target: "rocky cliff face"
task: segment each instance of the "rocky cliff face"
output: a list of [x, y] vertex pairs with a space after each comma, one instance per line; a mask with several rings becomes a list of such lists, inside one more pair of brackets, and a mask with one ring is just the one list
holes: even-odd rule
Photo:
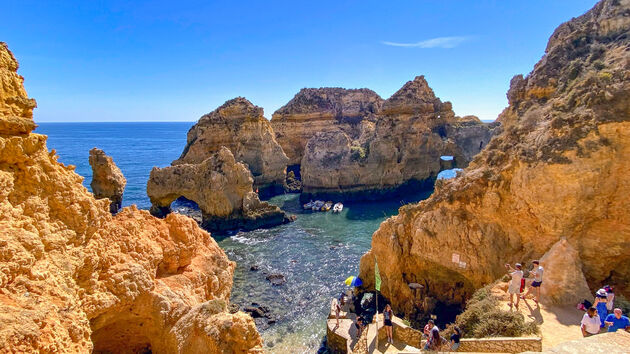
[[253, 178], [245, 165], [236, 161], [229, 149], [222, 146], [219, 151], [211, 155], [202, 162], [197, 164], [183, 164], [162, 168], [153, 168], [147, 186], [147, 193], [152, 203], [151, 211], [154, 215], [163, 216], [170, 212], [170, 205], [176, 198], [183, 197], [197, 203], [202, 212], [202, 226], [206, 229], [213, 231], [223, 231], [233, 229], [243, 229], [247, 230], [278, 225], [290, 221], [289, 217], [276, 206], [260, 201], [257, 194], [252, 189]]
[[288, 159], [280, 146], [276, 141], [273, 131], [269, 122], [263, 115], [263, 108], [254, 105], [242, 96], [228, 101], [214, 111], [204, 116], [188, 131], [187, 144], [180, 158], [174, 161], [172, 165], [200, 163], [224, 146], [228, 148], [237, 160], [246, 163], [254, 178], [254, 189], [258, 189], [261, 196], [270, 196], [284, 191]]
[[365, 120], [373, 120], [375, 113], [379, 111], [383, 101], [376, 93], [368, 89], [318, 88], [305, 88], [295, 95], [293, 99], [274, 113], [271, 122], [277, 140], [289, 158], [289, 165], [299, 165], [304, 154], [304, 150], [309, 139], [319, 132], [342, 131], [352, 138], [358, 137], [361, 132], [361, 123]]
[[544, 56], [527, 77], [515, 76], [508, 93], [509, 107], [499, 116], [504, 130], [476, 157], [460, 177], [438, 184], [432, 197], [418, 204], [401, 207], [398, 215], [383, 222], [372, 238], [372, 249], [361, 259], [360, 272], [367, 288], [373, 287], [373, 267], [376, 258], [383, 279], [382, 294], [391, 300], [396, 310], [410, 314], [415, 312], [415, 298], [407, 284], [413, 282], [424, 284], [425, 294], [447, 303], [461, 303], [477, 288], [504, 274], [504, 263], [525, 262], [539, 258], [563, 237], [578, 254], [584, 276], [593, 291], [605, 283], [615, 284], [622, 293], [628, 294], [630, 277], [630, 219], [626, 216], [630, 206], [630, 181], [627, 177], [630, 172], [630, 62], [630, 1], [605, 0], [599, 3], [586, 14], [561, 25], [551, 37]]
[[[455, 118], [450, 102], [440, 102], [422, 75], [408, 82], [397, 92], [383, 103], [381, 110], [375, 115], [373, 121], [364, 121], [359, 132], [353, 136], [339, 130], [315, 134], [307, 143], [301, 165], [303, 188], [302, 200], [322, 198], [326, 199], [345, 200], [377, 199], [430, 186], [441, 169], [440, 155], [454, 155], [458, 166], [467, 165], [471, 154], [479, 151], [479, 146], [487, 142], [494, 132], [478, 120]], [[462, 148], [457, 143], [467, 146]]]
[[92, 191], [97, 199], [108, 198], [110, 201], [110, 211], [113, 215], [121, 209], [123, 195], [126, 184], [126, 180], [121, 171], [116, 165], [111, 157], [106, 155], [104, 151], [96, 148], [90, 149], [89, 162], [93, 172], [91, 185]]
[[6, 352], [139, 352], [148, 350], [160, 353], [209, 352], [253, 352], [261, 349], [262, 341], [251, 318], [243, 313], [229, 314], [227, 310], [235, 264], [231, 262], [208, 233], [200, 229], [192, 219], [179, 215], [171, 215], [161, 220], [133, 207], [124, 209], [114, 217], [109, 213], [109, 200], [98, 200], [81, 185], [82, 178], [74, 172], [74, 167], [57, 163], [57, 156], [46, 148], [46, 136], [33, 133], [32, 111], [36, 102], [27, 97], [17, 72], [17, 63], [4, 43], [0, 43], [0, 194], [0, 340]]

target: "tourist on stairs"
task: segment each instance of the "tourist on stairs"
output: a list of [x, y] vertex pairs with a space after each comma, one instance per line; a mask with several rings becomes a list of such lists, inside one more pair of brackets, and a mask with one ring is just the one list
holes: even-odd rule
[[384, 319], [384, 327], [385, 327], [388, 340], [388, 342], [392, 344], [394, 343], [393, 338], [393, 323], [392, 325], [393, 312], [391, 307], [390, 304], [387, 304], [383, 313]]
[[600, 325], [601, 323], [600, 318], [595, 307], [590, 307], [584, 315], [581, 321], [581, 330], [584, 337], [592, 336], [599, 333], [600, 329]]
[[520, 301], [521, 287], [521, 283], [523, 276], [522, 266], [520, 263], [516, 263], [513, 269], [510, 264], [506, 264], [505, 266], [508, 271], [508, 275], [512, 278], [509, 284], [508, 292], [510, 295], [510, 301], [509, 305], [511, 309], [514, 304], [513, 299], [516, 294], [516, 301], [515, 306], [517, 310]]
[[608, 328], [608, 332], [615, 332], [620, 329], [630, 331], [630, 320], [627, 316], [623, 316], [621, 308], [615, 308], [614, 313], [607, 316], [605, 320], [605, 324], [609, 326]]
[[[432, 350], [437, 351], [441, 345], [441, 338], [439, 332], [439, 328], [435, 325], [433, 320], [431, 319], [425, 327], [425, 333], [427, 336], [427, 341], [424, 348], [426, 350]], [[428, 332], [426, 330], [428, 326]]]
[[608, 314], [607, 306], [607, 294], [606, 290], [602, 288], [597, 291], [596, 294], [593, 306], [595, 306], [598, 312], [600, 319], [600, 328], [606, 327], [604, 322]]
[[534, 267], [530, 273], [534, 275], [534, 280], [528, 289], [527, 293], [521, 297], [525, 299], [532, 291], [534, 288], [536, 294], [534, 298], [534, 301], [537, 305], [540, 300], [540, 289], [542, 282], [543, 274], [544, 270], [542, 266], [540, 266], [540, 262], [538, 260], [534, 260], [532, 263]]

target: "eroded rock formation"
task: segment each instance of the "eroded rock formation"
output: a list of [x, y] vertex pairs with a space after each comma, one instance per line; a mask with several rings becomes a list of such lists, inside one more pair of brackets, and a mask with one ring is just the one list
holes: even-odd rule
[[[449, 102], [442, 102], [428, 85], [423, 76], [419, 76], [406, 84], [384, 103], [372, 121], [363, 121], [358, 132], [353, 137], [340, 129], [315, 134], [307, 143], [301, 165], [303, 191], [302, 200], [323, 199], [346, 200], [377, 199], [429, 187], [441, 170], [440, 155], [454, 155], [457, 166], [465, 166], [472, 155], [479, 151], [481, 146], [489, 140], [494, 130], [477, 120], [456, 118]], [[467, 146], [462, 148], [458, 144]]]
[[551, 36], [544, 56], [527, 77], [515, 76], [508, 93], [509, 106], [500, 116], [503, 131], [477, 156], [459, 178], [438, 183], [432, 197], [418, 204], [401, 207], [399, 215], [384, 221], [372, 237], [372, 248], [361, 260], [360, 275], [368, 289], [373, 287], [374, 260], [377, 259], [383, 281], [382, 294], [392, 301], [395, 310], [412, 314], [415, 310], [415, 297], [407, 284], [414, 282], [424, 284], [427, 294], [447, 303], [461, 303], [477, 288], [496, 279], [504, 273], [504, 263], [520, 261], [527, 265], [531, 259], [538, 259], [563, 237], [578, 252], [584, 275], [592, 291], [605, 283], [613, 283], [620, 292], [628, 295], [630, 279], [630, 220], [627, 216], [630, 209], [630, 127], [630, 16], [630, 1], [604, 0], [584, 15], [561, 25]]
[[201, 117], [197, 123], [188, 131], [187, 144], [181, 156], [178, 160], [173, 161], [173, 165], [200, 163], [222, 148], [222, 146], [227, 147], [238, 161], [245, 162], [254, 177], [254, 190], [258, 190], [261, 196], [269, 196], [284, 192], [287, 165], [289, 160], [276, 140], [269, 121], [263, 115], [263, 108], [254, 105], [242, 96], [228, 101], [212, 112]]
[[18, 64], [4, 43], [0, 43], [0, 192], [0, 338], [3, 352], [137, 352], [149, 350], [156, 353], [221, 352], [252, 352], [262, 349], [262, 341], [251, 318], [243, 313], [231, 314], [227, 312], [235, 264], [229, 260], [213, 239], [190, 218], [174, 214], [160, 220], [134, 207], [125, 208], [114, 217], [109, 213], [109, 200], [97, 200], [82, 184], [82, 178], [74, 172], [74, 167], [57, 163], [57, 156], [46, 148], [46, 136], [33, 133], [32, 111], [36, 101], [27, 98], [17, 71]]
[[118, 212], [122, 206], [123, 195], [126, 184], [126, 180], [121, 171], [116, 165], [111, 157], [106, 155], [104, 151], [97, 148], [92, 148], [89, 153], [89, 163], [92, 168], [92, 180], [91, 185], [92, 191], [97, 199], [108, 198], [110, 201], [110, 211], [113, 215]]
[[147, 186], [147, 193], [152, 203], [151, 213], [157, 216], [163, 216], [169, 213], [171, 203], [181, 196], [197, 203], [202, 213], [202, 227], [212, 231], [223, 231], [233, 229], [241, 229], [250, 230], [262, 227], [269, 227], [288, 222], [292, 220], [279, 208], [266, 202], [261, 202], [252, 188], [253, 177], [244, 164], [236, 161], [234, 156], [228, 148], [222, 146], [219, 151], [212, 154], [202, 162], [197, 164], [183, 164], [162, 168], [153, 167]]
[[361, 123], [365, 120], [369, 121], [374, 119], [383, 102], [382, 98], [372, 90], [366, 89], [320, 88], [304, 88], [297, 93], [292, 100], [275, 112], [272, 117], [271, 124], [276, 135], [277, 140], [289, 158], [289, 165], [299, 165], [304, 154], [304, 150], [309, 139], [319, 132], [343, 131], [352, 138], [357, 138], [361, 132]]

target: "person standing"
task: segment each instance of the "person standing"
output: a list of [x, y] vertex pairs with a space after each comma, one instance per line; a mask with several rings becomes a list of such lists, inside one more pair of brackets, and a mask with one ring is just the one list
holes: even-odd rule
[[529, 273], [533, 274], [534, 279], [527, 292], [522, 298], [525, 299], [534, 289], [535, 293], [534, 301], [537, 305], [540, 300], [540, 288], [543, 282], [543, 278], [544, 268], [539, 264], [541, 263], [537, 259], [532, 262], [533, 266], [533, 270]]
[[601, 323], [600, 318], [595, 307], [590, 307], [584, 315], [581, 321], [581, 326], [580, 326], [583, 336], [586, 337], [594, 335], [600, 333], [600, 325]]
[[602, 288], [605, 289], [607, 293], [607, 302], [606, 306], [608, 311], [610, 312], [613, 310], [615, 294], [612, 286], [607, 285]]
[[450, 347], [451, 351], [457, 351], [460, 345], [461, 334], [461, 330], [458, 326], [454, 326], [454, 332], [451, 336], [450, 339]]
[[516, 263], [513, 269], [510, 264], [506, 264], [505, 266], [508, 271], [508, 275], [512, 278], [509, 284], [508, 292], [510, 295], [510, 301], [509, 305], [511, 309], [514, 304], [513, 299], [516, 294], [516, 301], [515, 306], [517, 310], [520, 301], [521, 285], [521, 281], [523, 277], [522, 265], [520, 263]]
[[593, 306], [595, 306], [601, 321], [600, 326], [601, 328], [605, 327], [605, 320], [608, 314], [607, 306], [607, 294], [606, 290], [602, 288], [597, 291], [596, 294]]
[[605, 320], [605, 324], [609, 326], [608, 328], [608, 332], [615, 332], [620, 329], [630, 331], [630, 320], [627, 316], [623, 316], [621, 308], [615, 308], [614, 313], [607, 316]]
[[391, 307], [390, 304], [387, 304], [383, 313], [384, 319], [384, 327], [385, 327], [388, 340], [388, 342], [392, 344], [394, 343], [393, 338], [393, 325], [392, 320], [393, 316], [393, 312]]

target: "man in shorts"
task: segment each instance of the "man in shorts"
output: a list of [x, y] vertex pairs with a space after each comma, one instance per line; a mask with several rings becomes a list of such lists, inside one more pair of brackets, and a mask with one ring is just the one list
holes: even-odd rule
[[533, 266], [533, 270], [529, 273], [533, 274], [534, 280], [528, 289], [527, 293], [521, 297], [524, 299], [534, 290], [536, 294], [534, 298], [534, 301], [537, 305], [540, 300], [540, 288], [542, 284], [544, 270], [537, 259], [532, 262]]
[[509, 284], [508, 292], [510, 295], [510, 301], [509, 305], [511, 309], [514, 304], [513, 301], [515, 294], [516, 296], [516, 300], [515, 307], [518, 309], [520, 299], [520, 295], [522, 291], [521, 287], [521, 283], [523, 276], [522, 266], [520, 263], [516, 263], [513, 269], [510, 264], [506, 264], [505, 266], [508, 271], [508, 275], [512, 278]]

